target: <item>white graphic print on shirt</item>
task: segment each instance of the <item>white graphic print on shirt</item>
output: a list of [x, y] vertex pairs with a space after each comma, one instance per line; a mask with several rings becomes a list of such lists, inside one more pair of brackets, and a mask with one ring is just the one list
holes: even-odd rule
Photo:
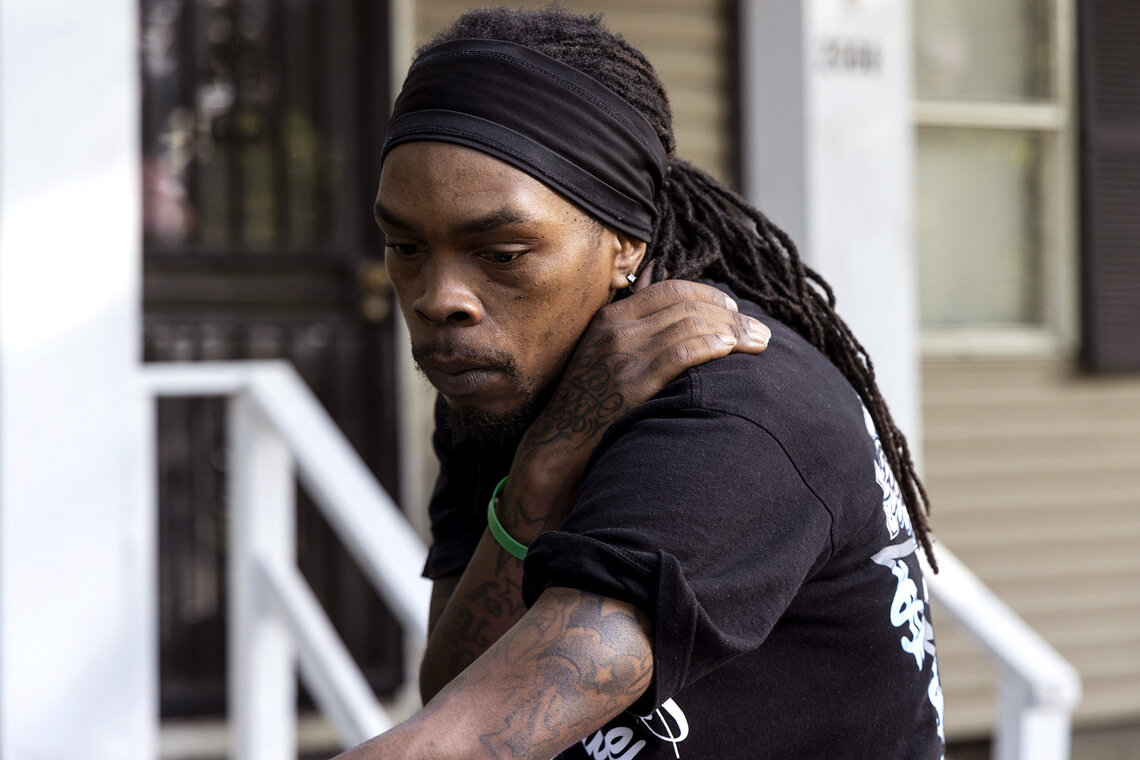
[[937, 657], [933, 657], [932, 666], [933, 675], [928, 687], [928, 698], [935, 709], [937, 717], [937, 733], [945, 746], [945, 741], [943, 725], [944, 698], [940, 683], [938, 668]]
[[890, 467], [870, 414], [864, 406], [863, 411], [866, 430], [873, 440], [876, 454], [875, 465], [876, 479], [883, 493], [883, 508], [891, 541], [897, 537], [901, 526], [909, 536], [913, 536], [913, 529], [897, 482]]
[[596, 732], [580, 742], [587, 753], [594, 760], [633, 760], [647, 744], [645, 738], [633, 741], [638, 729], [644, 729], [657, 738], [670, 743], [676, 757], [681, 758], [678, 746], [689, 734], [689, 726], [685, 715], [673, 699], [668, 699], [663, 705], [648, 716], [637, 716], [637, 723], [630, 727], [620, 725]]
[[677, 745], [686, 739], [689, 733], [689, 727], [685, 714], [672, 699], [668, 699], [653, 713], [647, 716], [639, 716], [639, 720], [649, 732], [658, 738], [671, 744], [676, 758], [681, 757]]
[[883, 508], [886, 526], [891, 540], [895, 539], [903, 528], [908, 538], [900, 544], [888, 544], [871, 558], [875, 563], [890, 569], [896, 581], [896, 587], [890, 610], [890, 623], [897, 628], [906, 626], [906, 630], [900, 638], [900, 644], [903, 650], [914, 657], [917, 667], [922, 670], [926, 653], [931, 655], [932, 677], [928, 687], [928, 698], [936, 713], [938, 733], [944, 744], [943, 714], [944, 702], [938, 672], [933, 629], [927, 618], [926, 611], [929, 596], [924, 578], [920, 596], [918, 587], [910, 577], [910, 565], [904, 560], [917, 553], [917, 544], [910, 519], [897, 482], [891, 469], [869, 412], [863, 407], [864, 419], [868, 434], [873, 439], [875, 450], [875, 476], [883, 494]]
[[926, 597], [925, 581], [921, 599], [918, 593], [918, 587], [909, 576], [909, 567], [904, 558], [914, 553], [917, 546], [915, 539], [911, 538], [901, 544], [889, 545], [872, 557], [874, 562], [890, 569], [896, 580], [896, 587], [890, 611], [890, 619], [893, 626], [898, 627], [907, 626], [910, 637], [904, 634], [900, 639], [901, 648], [914, 657], [918, 668], [922, 669], [925, 653], [934, 653], [933, 632], [925, 619]]
[[647, 743], [643, 738], [631, 744], [634, 734], [633, 729], [625, 726], [616, 726], [604, 731], [600, 730], [582, 741], [582, 745], [589, 756], [595, 760], [631, 760], [637, 756]]

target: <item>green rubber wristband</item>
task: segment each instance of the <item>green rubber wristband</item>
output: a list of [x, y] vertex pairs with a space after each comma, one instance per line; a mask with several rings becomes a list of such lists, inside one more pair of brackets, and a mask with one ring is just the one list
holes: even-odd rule
[[499, 522], [495, 508], [499, 494], [510, 476], [503, 478], [496, 486], [489, 502], [487, 515], [488, 525], [492, 535], [503, 549], [516, 558], [520, 560], [524, 559], [528, 551], [528, 547], [514, 539]]

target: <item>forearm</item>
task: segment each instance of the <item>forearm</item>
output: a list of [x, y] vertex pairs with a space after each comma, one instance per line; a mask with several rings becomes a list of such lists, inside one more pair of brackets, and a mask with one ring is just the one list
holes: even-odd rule
[[[521, 594], [522, 562], [503, 550], [489, 532], [485, 531], [470, 562], [430, 628], [428, 644], [420, 671], [421, 694], [425, 702], [429, 700], [485, 651], [526, 613]], [[528, 545], [544, 530], [557, 527], [572, 497], [573, 483], [550, 475], [553, 466], [533, 460], [529, 463], [518, 462], [512, 470], [511, 480], [501, 495], [497, 510], [500, 521], [512, 536]], [[531, 474], [536, 472], [544, 472], [536, 478]]]
[[513, 625], [519, 620], [526, 611], [521, 598], [522, 563], [502, 550], [486, 530], [471, 560], [439, 616], [438, 622], [431, 628], [420, 671], [420, 692], [425, 703], [431, 699], [456, 676], [479, 657]]
[[558, 588], [548, 590], [522, 619], [431, 701], [418, 716], [346, 754], [342, 760], [517, 757], [547, 759], [584, 737], [629, 706], [649, 687], [653, 670], [649, 622], [630, 605], [580, 591]]

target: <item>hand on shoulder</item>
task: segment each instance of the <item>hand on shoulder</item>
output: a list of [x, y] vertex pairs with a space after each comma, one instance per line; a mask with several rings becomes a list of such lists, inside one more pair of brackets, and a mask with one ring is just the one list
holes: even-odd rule
[[[702, 283], [679, 280], [665, 280], [637, 288], [627, 297], [611, 303], [599, 311], [579, 341], [549, 401], [524, 436], [515, 457], [511, 481], [527, 480], [527, 493], [542, 492], [542, 503], [568, 506], [585, 464], [604, 432], [621, 415], [657, 394], [683, 371], [734, 352], [758, 354], [766, 349], [771, 331], [759, 321], [740, 313], [735, 302], [720, 290]], [[563, 515], [550, 515], [546, 522], [548, 529], [558, 525]]]

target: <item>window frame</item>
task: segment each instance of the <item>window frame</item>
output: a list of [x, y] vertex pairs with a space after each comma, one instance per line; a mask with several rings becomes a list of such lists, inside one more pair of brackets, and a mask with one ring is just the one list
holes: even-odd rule
[[[1054, 0], [1054, 45], [1055, 87], [1052, 99], [1015, 102], [919, 99], [916, 93], [912, 103], [912, 123], [917, 147], [919, 129], [926, 127], [1033, 132], [1051, 137], [1044, 148], [1050, 155], [1053, 192], [1044, 199], [1040, 219], [1043, 235], [1057, 240], [1042, 259], [1042, 286], [1043, 316], [1041, 324], [1020, 326], [979, 324], [957, 327], [919, 327], [920, 352], [923, 357], [974, 356], [1018, 356], [1051, 357], [1076, 355], [1079, 337], [1079, 235], [1078, 224], [1076, 76], [1076, 0]], [[915, 192], [921, 192], [916, 181]]]

